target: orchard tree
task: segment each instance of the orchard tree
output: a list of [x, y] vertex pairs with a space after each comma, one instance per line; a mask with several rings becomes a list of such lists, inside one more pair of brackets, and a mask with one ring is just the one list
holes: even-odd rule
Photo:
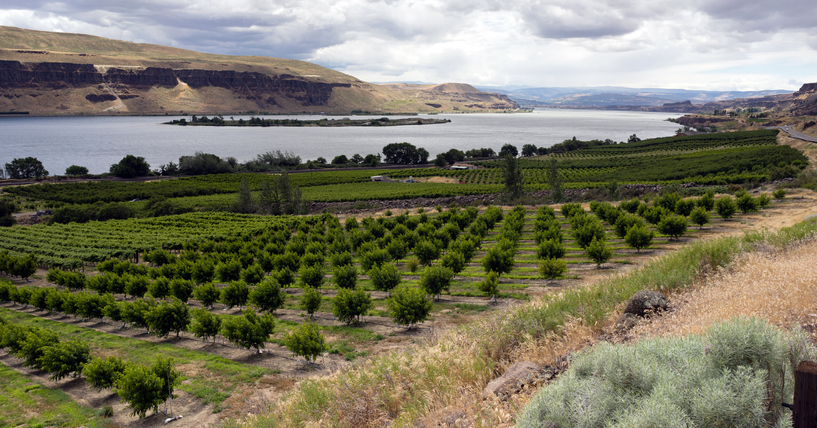
[[308, 364], [315, 361], [316, 357], [322, 354], [326, 345], [324, 336], [320, 332], [317, 324], [310, 322], [304, 322], [284, 337], [284, 345], [296, 356], [304, 357]]
[[673, 214], [666, 217], [659, 222], [657, 226], [658, 231], [663, 234], [668, 235], [672, 238], [677, 240], [681, 236], [685, 234], [687, 229], [688, 223], [686, 218], [679, 215]]
[[195, 289], [195, 284], [190, 280], [175, 278], [170, 283], [170, 289], [171, 293], [174, 297], [182, 302], [187, 303], [190, 297], [193, 293]]
[[195, 309], [192, 314], [192, 320], [190, 326], [190, 331], [195, 337], [203, 339], [206, 342], [209, 338], [213, 338], [213, 343], [221, 328], [222, 318], [212, 313], [205, 309]]
[[566, 260], [562, 259], [544, 259], [539, 262], [539, 271], [542, 276], [547, 280], [552, 280], [557, 278], [563, 275], [567, 272], [567, 264]]
[[394, 264], [387, 263], [382, 265], [379, 267], [373, 267], [368, 274], [376, 290], [390, 292], [400, 284], [402, 277]]
[[153, 334], [159, 337], [166, 337], [173, 330], [178, 338], [180, 331], [186, 331], [191, 321], [190, 313], [188, 305], [177, 298], [174, 298], [170, 303], [164, 302], [152, 308], [145, 316], [147, 323]]
[[552, 240], [546, 240], [539, 245], [536, 250], [537, 258], [540, 259], [559, 259], [565, 257], [566, 251], [564, 245], [559, 242]]
[[513, 249], [503, 249], [500, 245], [495, 245], [486, 252], [482, 261], [482, 265], [486, 273], [492, 271], [498, 274], [509, 273], [515, 264], [514, 253]]
[[199, 286], [194, 289], [193, 293], [193, 297], [201, 303], [205, 307], [212, 308], [213, 303], [217, 302], [220, 297], [220, 291], [212, 282], [208, 282]]
[[462, 253], [455, 251], [450, 251], [442, 257], [441, 261], [441, 265], [452, 270], [456, 274], [460, 273], [465, 269], [466, 265], [465, 257]]
[[597, 263], [597, 269], [601, 267], [602, 264], [608, 261], [612, 258], [613, 254], [612, 250], [606, 246], [605, 240], [600, 240], [594, 237], [591, 242], [585, 249], [587, 256], [595, 262]]
[[727, 220], [733, 216], [737, 210], [737, 206], [733, 198], [729, 196], [724, 196], [717, 199], [715, 203], [715, 208], [717, 213], [723, 218]]
[[624, 238], [625, 243], [631, 247], [637, 249], [637, 252], [640, 252], [640, 249], [649, 247], [651, 244], [654, 237], [655, 233], [642, 224], [634, 224], [627, 233]]
[[126, 370], [128, 364], [118, 357], [110, 356], [106, 358], [94, 357], [83, 368], [82, 372], [88, 384], [98, 391], [105, 389], [113, 388], [118, 380]]
[[332, 298], [333, 314], [338, 320], [348, 324], [360, 322], [360, 317], [374, 307], [371, 294], [366, 292], [361, 288], [356, 288], [354, 291], [341, 288], [335, 298]]
[[490, 297], [492, 302], [496, 302], [496, 296], [498, 292], [499, 288], [499, 274], [493, 271], [488, 272], [482, 281], [478, 283], [478, 288], [488, 297]]
[[433, 306], [432, 302], [424, 292], [420, 289], [415, 287], [402, 286], [396, 288], [391, 298], [387, 302], [387, 307], [391, 311], [393, 320], [396, 324], [406, 326], [409, 330], [416, 324], [424, 322], [428, 317]]
[[268, 313], [273, 313], [278, 309], [284, 306], [287, 296], [275, 278], [267, 278], [251, 291], [249, 297], [251, 303], [261, 310]]
[[299, 305], [300, 308], [305, 311], [310, 315], [311, 319], [314, 315], [314, 314], [319, 308], [321, 304], [323, 297], [318, 291], [318, 290], [313, 287], [306, 286], [303, 291]]
[[84, 367], [90, 360], [90, 348], [86, 342], [75, 339], [64, 342], [60, 342], [48, 347], [43, 350], [43, 354], [40, 358], [40, 363], [43, 370], [53, 374], [48, 378], [53, 381], [58, 381], [72, 374], [76, 377], [82, 373]]
[[221, 290], [220, 301], [229, 309], [231, 309], [238, 305], [239, 309], [247, 303], [249, 296], [249, 289], [246, 283], [242, 281], [234, 281]]
[[699, 224], [699, 229], [701, 229], [703, 225], [709, 222], [710, 218], [709, 214], [705, 208], [699, 206], [692, 210], [689, 216], [691, 221], [695, 224]]
[[450, 269], [440, 266], [428, 266], [425, 270], [421, 277], [420, 284], [427, 294], [434, 296], [438, 299], [442, 292], [450, 289], [451, 282], [454, 276], [454, 272]]
[[248, 308], [244, 312], [243, 316], [228, 317], [222, 321], [222, 333], [225, 338], [238, 346], [246, 349], [255, 348], [258, 353], [260, 353], [260, 349], [265, 347], [265, 343], [269, 341], [269, 336], [274, 332], [275, 320], [271, 314], [266, 314], [262, 316], [258, 316], [254, 311]]

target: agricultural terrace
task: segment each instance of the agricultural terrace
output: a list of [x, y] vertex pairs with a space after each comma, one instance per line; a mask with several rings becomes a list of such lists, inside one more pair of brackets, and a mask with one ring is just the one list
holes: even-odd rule
[[[684, 198], [668, 193], [648, 202], [636, 199], [620, 203], [565, 204], [561, 206], [415, 209], [395, 215], [342, 219], [328, 214], [306, 217], [263, 217], [223, 213], [194, 213], [156, 218], [0, 229], [0, 270], [13, 284], [0, 294], [2, 316], [8, 323], [44, 327], [65, 338], [78, 338], [88, 343], [94, 355], [114, 355], [140, 365], [156, 355], [173, 356], [184, 380], [178, 389], [207, 406], [207, 412], [241, 412], [240, 399], [272, 384], [285, 391], [300, 378], [342, 368], [361, 357], [380, 354], [421, 340], [423, 332], [472, 320], [490, 312], [601, 277], [709, 235], [720, 234], [741, 226], [743, 217], [761, 208], [767, 213], [784, 205], [763, 194], [756, 196], [743, 192], [737, 196]], [[268, 351], [259, 355], [224, 330], [202, 341], [193, 336], [191, 325], [181, 325], [178, 339], [136, 318], [118, 318], [106, 307], [166, 307], [177, 299], [224, 320], [244, 317], [245, 307], [260, 316], [264, 313], [253, 294], [272, 279], [283, 288], [285, 296], [281, 304], [270, 309], [275, 315], [274, 330], [260, 346]], [[396, 284], [375, 282], [373, 270], [395, 269], [401, 286], [421, 291], [432, 303], [429, 320], [410, 329], [394, 322], [388, 299]], [[310, 319], [326, 339], [316, 365], [305, 365], [284, 346], [286, 337]], [[359, 322], [338, 320], [333, 301], [349, 287], [369, 294], [373, 302]], [[451, 272], [435, 289], [424, 278], [435, 269]], [[305, 310], [310, 285], [317, 288], [321, 297], [316, 308]], [[18, 266], [32, 257], [40, 267], [31, 274], [21, 274]], [[486, 270], [499, 274], [495, 287], [485, 286]], [[67, 306], [49, 303], [69, 300], [68, 293], [84, 304]], [[3, 361], [22, 370], [21, 362], [8, 354]], [[692, 211], [705, 213], [704, 219], [692, 215]], [[735, 206], [719, 213], [719, 206]], [[742, 199], [746, 214], [737, 205]]]

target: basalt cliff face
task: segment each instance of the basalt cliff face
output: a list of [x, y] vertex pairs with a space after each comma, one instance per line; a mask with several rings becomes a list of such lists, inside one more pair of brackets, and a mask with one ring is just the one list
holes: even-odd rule
[[[55, 110], [70, 110], [91, 113], [95, 111], [134, 111], [128, 104], [156, 104], [157, 110], [135, 108], [137, 112], [185, 111], [185, 102], [195, 111], [219, 110], [219, 103], [199, 100], [198, 106], [192, 105], [190, 96], [185, 97], [185, 92], [200, 92], [208, 90], [230, 100], [232, 108], [225, 106], [222, 110], [255, 111], [277, 111], [288, 108], [297, 111], [331, 107], [330, 100], [336, 88], [352, 88], [352, 83], [331, 83], [307, 80], [290, 75], [269, 75], [257, 72], [241, 72], [229, 70], [174, 69], [153, 67], [139, 68], [96, 67], [90, 64], [60, 63], [22, 63], [18, 61], [0, 61], [0, 85], [6, 105], [22, 100], [19, 110], [33, 110], [46, 113], [49, 106], [35, 100], [43, 96], [54, 99], [52, 105]], [[164, 91], [168, 93], [163, 102], [157, 99]], [[71, 92], [80, 93], [81, 97], [71, 96]]]
[[307, 62], [276, 58], [219, 55], [202, 53], [164, 46], [132, 43], [79, 34], [53, 33], [0, 26], [0, 113], [28, 112], [32, 114], [145, 114], [334, 113], [369, 112], [374, 113], [513, 110], [519, 106], [504, 95], [481, 92], [467, 85], [445, 84], [417, 98], [416, 87], [411, 90], [367, 83], [348, 75]]

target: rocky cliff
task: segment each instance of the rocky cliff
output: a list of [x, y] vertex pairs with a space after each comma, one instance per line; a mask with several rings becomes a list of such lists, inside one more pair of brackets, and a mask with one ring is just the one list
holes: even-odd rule
[[351, 83], [330, 83], [306, 80], [290, 75], [271, 75], [255, 72], [241, 72], [230, 70], [177, 69], [152, 67], [140, 68], [96, 67], [90, 64], [56, 63], [22, 63], [18, 61], [0, 61], [0, 88], [7, 90], [20, 90], [29, 96], [33, 95], [29, 90], [50, 91], [68, 89], [86, 90], [85, 100], [90, 103], [122, 101], [146, 96], [145, 92], [155, 88], [171, 89], [182, 86], [198, 90], [217, 88], [227, 90], [236, 98], [254, 101], [256, 107], [247, 110], [273, 109], [281, 104], [289, 105], [296, 104], [302, 107], [322, 107], [327, 105], [335, 88], [350, 88]]

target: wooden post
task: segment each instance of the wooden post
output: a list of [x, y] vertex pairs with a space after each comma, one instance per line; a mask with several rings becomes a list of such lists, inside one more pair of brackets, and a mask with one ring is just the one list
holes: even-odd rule
[[793, 428], [817, 428], [817, 363], [808, 361], [803, 361], [798, 366], [795, 373], [795, 384], [793, 418]]

